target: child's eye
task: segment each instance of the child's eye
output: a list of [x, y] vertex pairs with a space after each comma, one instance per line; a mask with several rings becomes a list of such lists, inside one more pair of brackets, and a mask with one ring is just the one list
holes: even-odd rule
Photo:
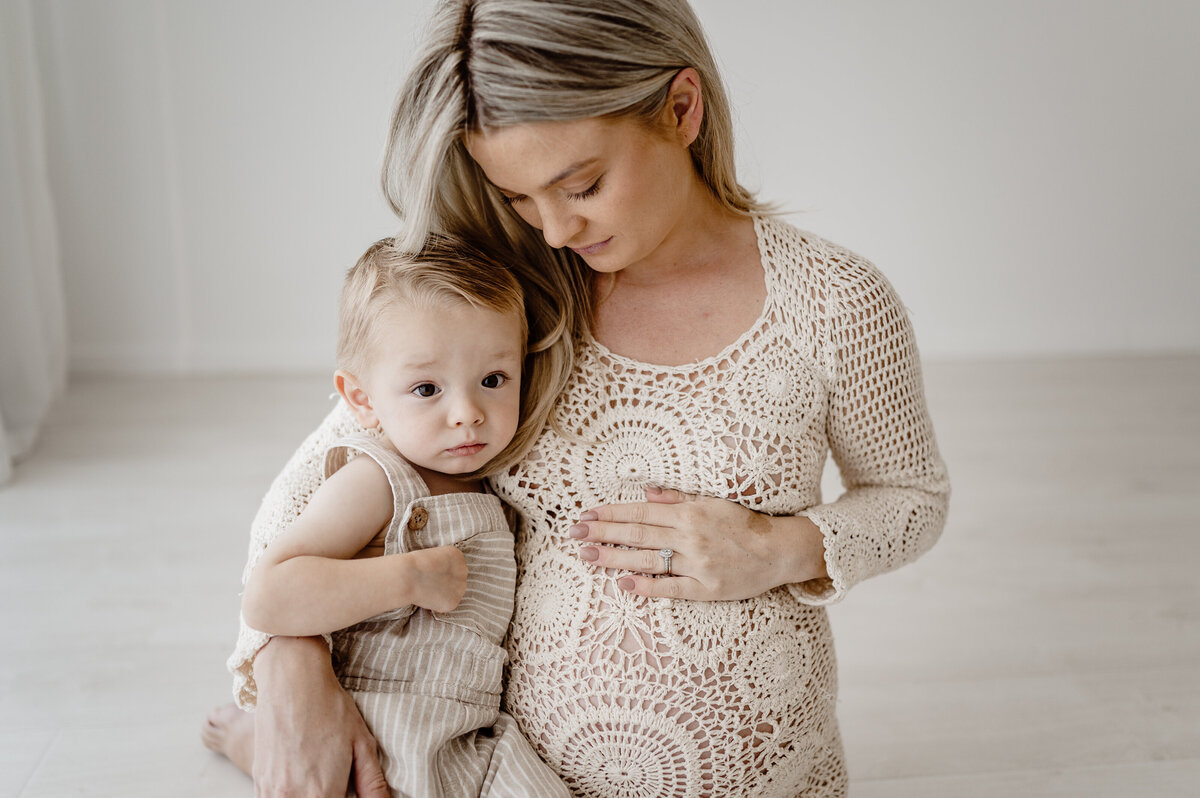
[[439, 390], [436, 385], [429, 383], [425, 383], [419, 385], [412, 389], [412, 393], [413, 393], [423, 398], [429, 398], [437, 394]]
[[505, 375], [501, 373], [494, 373], [485, 377], [482, 381], [482, 385], [486, 388], [498, 388], [505, 384], [509, 378]]
[[579, 193], [568, 193], [568, 198], [572, 200], [582, 200], [594, 196], [599, 190], [602, 179], [602, 177], [596, 180], [590, 187]]

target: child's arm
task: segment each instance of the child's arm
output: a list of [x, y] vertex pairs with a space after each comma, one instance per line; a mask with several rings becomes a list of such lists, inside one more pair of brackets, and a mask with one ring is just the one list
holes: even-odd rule
[[383, 469], [369, 457], [361, 456], [346, 464], [321, 485], [297, 520], [266, 549], [247, 582], [242, 605], [243, 615], [249, 626], [276, 635], [305, 636], [332, 632], [392, 609], [413, 605], [446, 612], [457, 606], [465, 592], [467, 569], [463, 553], [453, 546], [419, 550], [398, 555], [353, 559], [393, 517], [393, 496]]

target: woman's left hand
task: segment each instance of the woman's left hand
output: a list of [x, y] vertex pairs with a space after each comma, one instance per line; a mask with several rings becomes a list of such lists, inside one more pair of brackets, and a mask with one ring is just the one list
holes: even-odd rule
[[[777, 586], [826, 576], [823, 539], [820, 530], [804, 516], [776, 517], [760, 514], [729, 500], [695, 496], [677, 491], [647, 488], [647, 503], [602, 505], [580, 515], [580, 522], [569, 529], [570, 536], [586, 544], [580, 550], [580, 558], [596, 566], [631, 571], [616, 582], [621, 589], [644, 596], [702, 600], [735, 600], [757, 596]], [[665, 575], [664, 549], [672, 550], [670, 575]]]

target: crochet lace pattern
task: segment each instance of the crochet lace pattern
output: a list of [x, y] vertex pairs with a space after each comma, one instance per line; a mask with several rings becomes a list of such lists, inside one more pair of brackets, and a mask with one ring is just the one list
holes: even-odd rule
[[[507, 646], [510, 657], [505, 707], [540, 754], [580, 798], [698, 798], [702, 796], [842, 796], [847, 778], [835, 714], [836, 670], [833, 644], [824, 605], [841, 598], [853, 584], [913, 560], [935, 542], [944, 525], [950, 488], [925, 405], [919, 360], [908, 316], [889, 284], [870, 262], [773, 218], [755, 219], [767, 293], [761, 318], [738, 339], [712, 358], [679, 367], [647, 365], [613, 353], [594, 341], [582, 342], [579, 364], [548, 428], [519, 467], [492, 479], [494, 489], [523, 516], [515, 545], [520, 576]], [[823, 532], [829, 578], [779, 588], [744, 601], [696, 602], [639, 598], [614, 587], [619, 572], [601, 571], [580, 560], [567, 530], [583, 511], [602, 503], [643, 500], [648, 485], [725, 498], [770, 515], [807, 515]], [[248, 572], [269, 541], [294, 518], [320, 483], [323, 452], [332, 441], [359, 429], [341, 402], [277, 477], [252, 528]], [[243, 625], [237, 649], [229, 660], [240, 705], [254, 705], [253, 657], [268, 637]], [[820, 478], [829, 452], [838, 464], [846, 491], [836, 501], [822, 504]]]
[[[768, 293], [762, 314], [752, 328], [714, 357], [680, 367], [644, 364], [621, 356], [590, 340], [581, 349], [581, 362], [553, 422], [521, 465], [492, 483], [524, 518], [516, 547], [521, 577], [508, 644], [511, 659], [505, 704], [541, 755], [580, 797], [696, 798], [715, 795], [844, 796], [845, 768], [835, 715], [836, 675], [833, 642], [823, 607], [861, 580], [912, 560], [934, 543], [944, 525], [949, 487], [925, 405], [918, 356], [907, 314], [878, 269], [852, 253], [772, 219], [755, 220]], [[635, 597], [614, 587], [620, 571], [601, 571], [580, 560], [567, 530], [582, 511], [602, 503], [642, 501], [647, 484], [729, 499], [766, 514], [807, 516], [823, 530], [829, 579], [775, 589], [751, 600], [722, 602], [691, 602]], [[821, 504], [820, 475], [831, 450], [847, 490], [836, 502]]]

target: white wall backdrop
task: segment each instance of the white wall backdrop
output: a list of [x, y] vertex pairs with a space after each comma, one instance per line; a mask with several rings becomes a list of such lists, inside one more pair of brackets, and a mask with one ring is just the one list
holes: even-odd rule
[[[879, 263], [909, 305], [926, 358], [1200, 350], [1200, 155], [1200, 4], [1189, 0], [975, 0], [848, 0], [829, 2], [694, 0], [718, 53], [737, 108], [743, 181], [799, 214], [796, 223], [857, 250]], [[216, 0], [162, 3], [151, 0], [44, 0], [35, 9], [36, 42], [46, 93], [47, 143], [61, 239], [72, 365], [78, 371], [165, 372], [324, 370], [332, 361], [335, 299], [342, 273], [370, 241], [393, 230], [376, 180], [389, 107], [431, 0], [320, 2]]]

